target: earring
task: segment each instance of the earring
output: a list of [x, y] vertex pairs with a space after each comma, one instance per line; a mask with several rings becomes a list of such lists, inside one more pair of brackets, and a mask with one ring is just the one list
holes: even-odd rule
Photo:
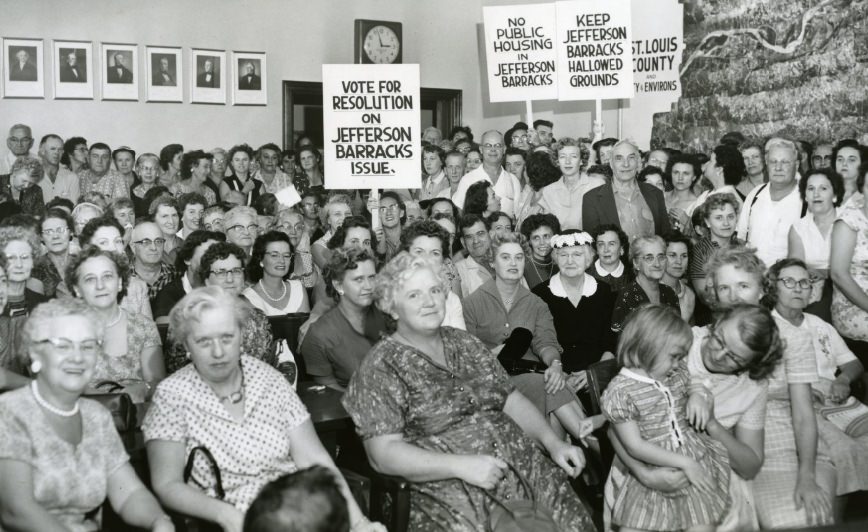
[[30, 369], [33, 374], [36, 374], [40, 372], [42, 368], [42, 363], [38, 360], [33, 360], [30, 365]]
[[188, 360], [191, 359], [191, 354], [188, 350], [186, 353], [186, 357]]
[[342, 296], [343, 294], [344, 296], [344, 291], [342, 290], [338, 290], [337, 293]]

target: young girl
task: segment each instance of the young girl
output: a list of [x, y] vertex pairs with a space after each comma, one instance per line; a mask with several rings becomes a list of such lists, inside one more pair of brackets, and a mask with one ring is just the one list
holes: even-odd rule
[[730, 469], [725, 449], [718, 443], [690, 428], [685, 415], [689, 381], [684, 359], [693, 341], [690, 327], [667, 306], [647, 306], [634, 311], [624, 327], [618, 346], [618, 361], [623, 367], [618, 375], [611, 381], [602, 397], [602, 410], [611, 422], [625, 450], [634, 458], [655, 466], [681, 469], [691, 484], [677, 492], [665, 494], [646, 487], [632, 476], [615, 488], [612, 520], [623, 532], [637, 530], [664, 530], [713, 531], [724, 515], [729, 503], [728, 488]]

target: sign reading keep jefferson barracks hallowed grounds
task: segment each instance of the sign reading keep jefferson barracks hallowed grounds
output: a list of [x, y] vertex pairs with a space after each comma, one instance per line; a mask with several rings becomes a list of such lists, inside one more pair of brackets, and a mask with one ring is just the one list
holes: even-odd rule
[[421, 184], [420, 159], [420, 98], [419, 65], [413, 64], [395, 65], [323, 65], [323, 103], [325, 188], [333, 189], [419, 188]]

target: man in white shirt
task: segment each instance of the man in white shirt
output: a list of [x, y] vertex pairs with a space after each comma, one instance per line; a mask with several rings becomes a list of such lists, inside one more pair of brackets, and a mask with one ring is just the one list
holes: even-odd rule
[[769, 177], [769, 182], [752, 190], [746, 198], [738, 221], [737, 230], [738, 237], [756, 249], [757, 255], [768, 267], [788, 255], [788, 232], [793, 223], [802, 216], [802, 202], [798, 189], [797, 171], [799, 160], [798, 148], [792, 141], [781, 138], [772, 138], [765, 145], [765, 159]]
[[518, 199], [521, 191], [521, 186], [517, 177], [508, 172], [501, 166], [505, 148], [502, 133], [491, 129], [483, 134], [481, 147], [483, 154], [483, 164], [479, 167], [462, 177], [452, 198], [453, 203], [460, 208], [463, 208], [467, 189], [474, 183], [486, 180], [492, 183], [494, 191], [501, 200], [501, 210], [515, 220], [515, 203]]
[[60, 136], [53, 134], [47, 134], [41, 140], [38, 153], [44, 172], [42, 178], [38, 183], [43, 192], [43, 199], [47, 203], [56, 197], [68, 199], [74, 203], [78, 200], [80, 193], [80, 187], [79, 178], [75, 173], [60, 165], [60, 160], [63, 153], [64, 143]]
[[32, 132], [30, 127], [23, 124], [15, 124], [10, 128], [7, 140], [7, 145], [9, 151], [0, 162], [0, 175], [9, 174], [14, 163], [21, 157], [28, 157], [31, 148], [33, 144]]

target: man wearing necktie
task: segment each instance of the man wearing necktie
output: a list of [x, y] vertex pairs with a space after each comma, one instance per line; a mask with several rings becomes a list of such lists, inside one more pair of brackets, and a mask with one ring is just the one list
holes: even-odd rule
[[72, 50], [65, 54], [65, 64], [62, 65], [60, 71], [60, 81], [62, 82], [83, 83], [87, 81], [85, 69], [79, 65], [75, 50]]
[[220, 86], [219, 82], [213, 68], [213, 61], [207, 58], [204, 62], [204, 71], [197, 76], [197, 81], [196, 86], [203, 88], [219, 88]]
[[37, 81], [38, 76], [36, 66], [30, 60], [30, 54], [26, 49], [22, 48], [14, 53], [15, 59], [10, 62], [9, 75], [10, 81], [21, 81], [32, 82]]
[[244, 67], [245, 71], [239, 80], [239, 90], [261, 90], [261, 77], [255, 74], [255, 65], [251, 62], [247, 62]]

